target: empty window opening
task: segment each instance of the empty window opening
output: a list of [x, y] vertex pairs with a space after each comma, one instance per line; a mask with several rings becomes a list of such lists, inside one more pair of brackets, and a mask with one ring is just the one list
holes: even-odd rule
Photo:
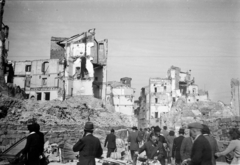
[[199, 99], [195, 100], [198, 101], [199, 101]]
[[31, 81], [31, 77], [26, 77], [25, 83], [25, 87], [30, 87]]
[[173, 102], [177, 101], [176, 100], [175, 96], [174, 98], [173, 96]]
[[25, 70], [27, 72], [31, 72], [31, 65], [26, 65]]
[[165, 92], [167, 88], [165, 85], [164, 88]]
[[158, 118], [158, 112], [155, 112], [155, 118]]
[[157, 93], [157, 87], [155, 87], [155, 93]]
[[47, 84], [47, 78], [42, 78], [42, 86], [46, 86]]
[[25, 94], [25, 99], [29, 99], [30, 94]]
[[95, 77], [95, 81], [98, 81], [98, 77]]
[[41, 91], [40, 93], [37, 93], [37, 100], [41, 100], [42, 95]]
[[49, 62], [43, 62], [42, 65], [42, 70], [43, 74], [49, 73], [48, 72], [49, 66]]
[[155, 103], [158, 103], [158, 98], [155, 98]]
[[104, 49], [104, 44], [103, 43], [99, 43], [99, 49], [102, 50]]
[[45, 92], [45, 100], [50, 100], [50, 92]]

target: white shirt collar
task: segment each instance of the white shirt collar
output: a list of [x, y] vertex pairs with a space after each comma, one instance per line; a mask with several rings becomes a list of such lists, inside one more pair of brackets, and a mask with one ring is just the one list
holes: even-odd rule
[[32, 132], [28, 135], [34, 134], [36, 132]]

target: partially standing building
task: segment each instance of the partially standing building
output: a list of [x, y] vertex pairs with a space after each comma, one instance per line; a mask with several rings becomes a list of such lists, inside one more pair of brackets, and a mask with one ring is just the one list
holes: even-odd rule
[[44, 59], [44, 60], [22, 61], [16, 61], [14, 64], [14, 84], [25, 90], [26, 96], [27, 94], [26, 98], [35, 98], [38, 100], [45, 100], [62, 99], [63, 89], [62, 81], [57, 77], [61, 74], [63, 70], [63, 66], [59, 61], [58, 59]]

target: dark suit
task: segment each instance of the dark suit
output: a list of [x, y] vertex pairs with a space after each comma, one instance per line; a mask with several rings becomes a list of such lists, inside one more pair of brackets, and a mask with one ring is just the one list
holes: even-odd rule
[[[157, 134], [158, 140], [158, 141], [162, 143], [163, 145], [164, 143], [167, 144], [167, 142], [165, 138], [165, 137], [159, 134], [158, 136]], [[167, 158], [167, 152], [165, 148], [166, 147], [163, 148], [164, 152], [164, 158]]]
[[73, 147], [73, 151], [75, 152], [79, 151], [80, 156], [79, 159], [79, 163], [78, 165], [96, 165], [95, 158], [100, 158], [103, 152], [99, 139], [95, 137], [91, 134], [88, 134], [88, 135], [79, 140]]
[[172, 157], [175, 158], [175, 162], [178, 164], [181, 164], [182, 160], [180, 153], [181, 145], [184, 138], [184, 136], [180, 135], [179, 137], [175, 138], [173, 144]]
[[207, 139], [202, 135], [201, 135], [194, 141], [191, 154], [191, 160], [190, 165], [212, 165], [212, 154], [211, 147]]
[[107, 143], [108, 152], [107, 153], [107, 157], [110, 157], [111, 153], [114, 152], [115, 148], [116, 150], [116, 135], [115, 137], [114, 133], [110, 133], [112, 134], [108, 134], [105, 140], [105, 142], [104, 146], [105, 148]]
[[41, 152], [40, 139], [39, 135], [36, 133], [32, 133], [27, 137], [27, 141], [25, 146], [23, 150], [22, 151], [23, 154], [26, 155], [27, 155], [27, 165], [39, 165], [40, 163], [40, 156]]
[[216, 139], [212, 136], [210, 135], [204, 135], [204, 136], [208, 141], [210, 144], [212, 152], [212, 164], [215, 165], [216, 165], [215, 153], [218, 152], [219, 152], [219, 151]]
[[193, 142], [193, 141], [191, 137], [185, 137], [182, 142], [181, 146], [180, 153], [182, 160], [183, 160], [187, 159], [191, 157], [191, 153]]
[[138, 133], [137, 131], [135, 132], [130, 132], [128, 138], [128, 142], [130, 142], [130, 148], [131, 156], [133, 161], [133, 165], [137, 164], [136, 163], [136, 159], [137, 159], [135, 155], [134, 156], [134, 152], [139, 150], [139, 146], [138, 142], [139, 144]]

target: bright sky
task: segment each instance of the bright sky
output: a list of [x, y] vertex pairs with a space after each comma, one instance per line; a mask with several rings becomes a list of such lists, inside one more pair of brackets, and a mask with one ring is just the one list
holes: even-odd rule
[[51, 36], [60, 37], [69, 37], [86, 31], [92, 28], [96, 28], [96, 40], [109, 39], [108, 70], [108, 81], [119, 81], [121, 77], [132, 77], [132, 87], [136, 88], [136, 95], [138, 98], [141, 87], [148, 85], [149, 77], [166, 77], [167, 71], [172, 65], [180, 67], [183, 71], [192, 70], [192, 75], [195, 79], [196, 84], [201, 88], [209, 91], [210, 97], [213, 101], [221, 100], [228, 104], [230, 103], [231, 95], [230, 83], [231, 79], [240, 77], [240, 8], [240, 1], [236, 0], [57, 0], [6, 0], [6, 4], [4, 10], [4, 23], [10, 27], [9, 37], [10, 43], [9, 60], [29, 60], [50, 58], [50, 40]]

